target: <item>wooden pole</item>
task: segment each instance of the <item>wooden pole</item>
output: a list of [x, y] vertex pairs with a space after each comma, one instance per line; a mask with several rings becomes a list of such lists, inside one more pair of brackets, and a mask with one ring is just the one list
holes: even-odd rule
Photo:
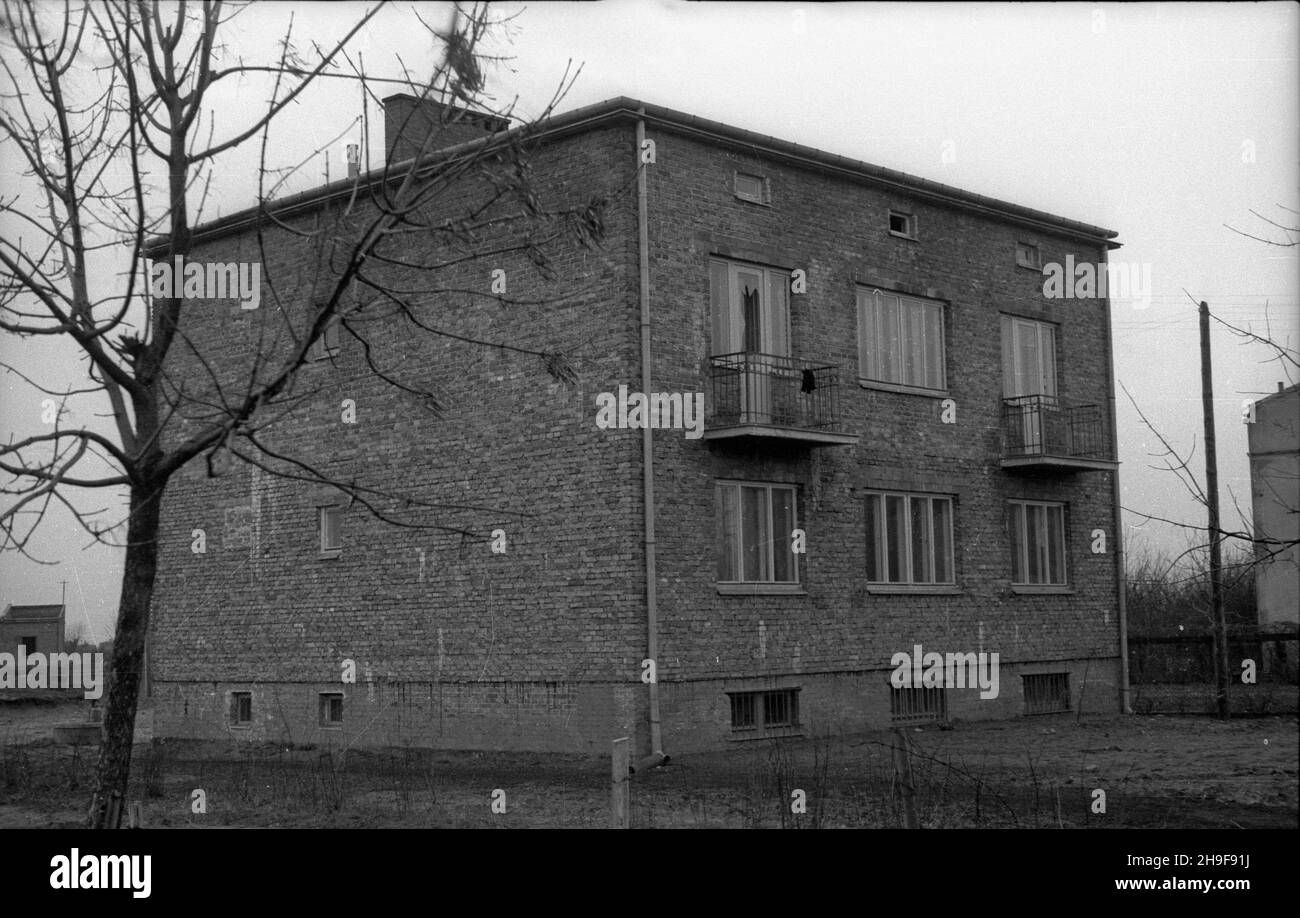
[[894, 739], [892, 751], [895, 776], [903, 803], [905, 827], [911, 829], [919, 828], [915, 804], [915, 792], [909, 743], [906, 736], [898, 729], [893, 730]]
[[1209, 310], [1206, 301], [1201, 301], [1199, 313], [1202, 395], [1204, 425], [1206, 476], [1206, 494], [1208, 509], [1209, 553], [1212, 611], [1216, 641], [1215, 661], [1218, 716], [1227, 720], [1230, 714], [1228, 692], [1229, 681], [1227, 633], [1222, 591], [1220, 518], [1212, 376], [1211, 351], [1209, 331]]
[[610, 828], [625, 829], [630, 828], [630, 796], [629, 773], [630, 759], [629, 738], [623, 737], [612, 741], [611, 807]]

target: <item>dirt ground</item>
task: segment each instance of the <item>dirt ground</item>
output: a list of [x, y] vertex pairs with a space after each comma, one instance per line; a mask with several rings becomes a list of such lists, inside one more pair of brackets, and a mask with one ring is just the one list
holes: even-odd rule
[[[1226, 722], [1191, 716], [1084, 717], [1050, 716], [907, 730], [916, 815], [922, 827], [1297, 827], [1299, 735], [1295, 715], [1252, 717]], [[145, 714], [137, 738], [130, 799], [142, 800], [146, 827], [605, 827], [610, 817], [609, 757], [400, 749], [332, 753], [322, 749], [151, 740]], [[673, 756], [667, 765], [635, 775], [629, 784], [633, 827], [896, 827], [904, 824], [905, 810], [890, 730], [851, 736], [739, 743], [724, 752]], [[85, 719], [83, 703], [38, 704], [0, 702], [0, 827], [78, 827], [88, 802], [96, 748], [55, 745], [49, 738], [52, 724]]]

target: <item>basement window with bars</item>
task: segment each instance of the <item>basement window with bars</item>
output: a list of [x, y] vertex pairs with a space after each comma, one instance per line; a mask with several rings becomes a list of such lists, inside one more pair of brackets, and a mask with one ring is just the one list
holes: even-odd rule
[[343, 709], [344, 695], [339, 692], [328, 692], [319, 694], [319, 723], [323, 726], [340, 726], [343, 721]]
[[772, 730], [784, 732], [798, 727], [798, 689], [780, 689], [776, 690], [740, 692], [729, 693], [731, 712], [731, 726], [733, 734], [760, 736]]
[[939, 687], [909, 687], [899, 688], [891, 685], [891, 721], [895, 723], [944, 723], [947, 719], [946, 689]]
[[247, 725], [252, 723], [252, 692], [232, 692], [230, 696], [230, 721], [232, 725]]
[[1026, 714], [1040, 714], [1070, 712], [1071, 708], [1071, 699], [1068, 672], [1025, 675], [1022, 678]]

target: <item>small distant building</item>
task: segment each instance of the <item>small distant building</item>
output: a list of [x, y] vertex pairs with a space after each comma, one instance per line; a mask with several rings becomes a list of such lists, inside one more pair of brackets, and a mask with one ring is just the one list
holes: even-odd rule
[[60, 604], [45, 605], [8, 605], [0, 616], [0, 652], [12, 653], [20, 646], [25, 646], [27, 653], [58, 653], [64, 650], [65, 605]]
[[[1300, 383], [1283, 389], [1279, 383], [1279, 391], [1254, 403], [1253, 421], [1248, 428], [1248, 453], [1250, 461], [1253, 515], [1256, 538], [1275, 540], [1291, 544], [1258, 565], [1256, 577], [1258, 620], [1262, 631], [1296, 630], [1300, 625], [1300, 547], [1296, 543], [1300, 536]], [[1290, 648], [1285, 665], [1288, 671], [1296, 667], [1296, 641], [1288, 641], [1277, 646]], [[1277, 547], [1262, 543], [1257, 549], [1262, 557]]]

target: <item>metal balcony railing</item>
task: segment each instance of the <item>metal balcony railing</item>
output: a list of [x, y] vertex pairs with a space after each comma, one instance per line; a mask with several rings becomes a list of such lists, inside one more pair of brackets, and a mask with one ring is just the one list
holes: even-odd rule
[[767, 427], [835, 433], [840, 431], [838, 367], [831, 365], [820, 365], [794, 357], [757, 353], [742, 352], [711, 357], [709, 412], [705, 421], [708, 428], [743, 427]]
[[1011, 461], [1018, 465], [1033, 464], [1033, 460], [1043, 460], [1043, 464], [1070, 464], [1075, 460], [1086, 467], [1113, 461], [1101, 406], [1097, 404], [1070, 404], [1055, 396], [1030, 395], [1004, 399], [1002, 413], [1003, 451], [1004, 463]]

